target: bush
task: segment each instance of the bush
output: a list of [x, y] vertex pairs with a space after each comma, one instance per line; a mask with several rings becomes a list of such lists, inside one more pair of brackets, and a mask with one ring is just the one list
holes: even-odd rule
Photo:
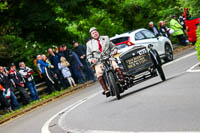
[[200, 25], [197, 30], [197, 40], [195, 44], [197, 52], [198, 58], [200, 61]]

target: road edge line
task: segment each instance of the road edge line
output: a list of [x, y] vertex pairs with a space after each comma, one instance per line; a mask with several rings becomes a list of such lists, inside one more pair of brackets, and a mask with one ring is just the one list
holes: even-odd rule
[[[51, 133], [49, 130], [49, 125], [53, 119], [54, 119], [61, 114], [65, 114], [64, 116], [66, 115], [71, 111], [76, 108], [80, 105], [94, 97], [99, 94], [101, 93], [99, 92], [101, 91], [97, 92], [87, 97], [77, 101], [77, 102], [74, 103], [68, 106], [59, 112], [54, 115], [47, 121], [45, 123], [42, 127], [41, 132], [42, 133]], [[62, 115], [61, 117], [63, 117]]]

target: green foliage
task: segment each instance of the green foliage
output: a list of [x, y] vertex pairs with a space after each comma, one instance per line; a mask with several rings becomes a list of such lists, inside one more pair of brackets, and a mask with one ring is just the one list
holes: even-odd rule
[[[9, 66], [10, 63], [13, 62], [18, 66], [18, 64], [21, 60], [22, 61], [26, 62], [27, 66], [31, 67], [32, 68], [36, 71], [37, 71], [37, 69], [33, 62], [37, 55], [38, 54], [43, 54], [47, 53], [47, 49], [53, 45], [49, 45], [38, 43], [37, 41], [33, 42], [24, 41], [23, 38], [18, 37], [13, 35], [5, 35], [0, 38], [0, 44], [5, 47], [5, 49], [4, 54], [6, 51], [6, 57], [10, 57], [4, 59], [4, 62], [5, 63], [1, 62], [2, 64], [0, 65]], [[34, 74], [37, 75], [37, 73]]]
[[195, 44], [197, 52], [198, 58], [200, 61], [200, 25], [197, 30], [197, 40]]
[[6, 9], [8, 9], [8, 5], [7, 1], [2, 2], [1, 0], [0, 3], [0, 10], [1, 12]]
[[180, 8], [183, 12], [184, 10], [184, 8], [189, 8], [190, 12], [192, 16], [200, 16], [200, 7], [199, 9], [200, 4], [200, 0], [177, 0], [180, 5], [182, 6]]
[[[22, 60], [26, 61], [31, 65], [33, 58], [39, 53], [45, 53], [48, 47], [65, 43], [70, 49], [72, 46], [72, 40], [78, 40], [79, 42], [84, 44], [86, 38], [90, 37], [89, 28], [94, 26], [98, 28], [100, 34], [111, 36], [139, 28], [148, 28], [148, 22], [153, 20], [156, 25], [161, 20], [169, 21], [169, 16], [179, 13], [179, 5], [181, 0], [177, 0], [179, 3], [173, 0], [153, 0], [155, 1], [147, 0], [77, 0], [43, 0], [39, 1], [29, 0], [16, 1], [0, 2], [0, 10], [6, 8], [0, 15], [0, 35], [5, 42], [1, 43], [4, 48], [10, 46], [14, 47], [6, 51], [12, 56], [12, 61], [17, 62]], [[197, 0], [192, 0], [189, 7], [192, 10], [197, 10], [196, 6], [192, 7], [194, 4], [199, 5]], [[185, 2], [181, 8], [186, 7], [190, 0], [184, 0]]]

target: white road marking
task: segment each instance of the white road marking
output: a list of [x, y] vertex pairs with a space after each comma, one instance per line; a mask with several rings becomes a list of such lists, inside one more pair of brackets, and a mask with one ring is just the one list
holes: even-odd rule
[[195, 52], [189, 54], [179, 58], [170, 62], [163, 65], [163, 66], [167, 66], [174, 63], [189, 57], [193, 55], [197, 54], [196, 50]]
[[54, 119], [60, 115], [61, 114], [67, 113], [65, 114], [67, 114], [74, 109], [88, 100], [94, 97], [100, 93], [101, 92], [96, 92], [98, 93], [93, 94], [90, 96], [80, 100], [65, 108], [53, 116], [47, 121], [46, 121], [41, 130], [41, 133], [51, 133], [49, 130], [49, 125], [53, 119]]
[[[49, 130], [49, 125], [53, 119], [54, 119], [61, 114], [63, 114], [65, 115], [60, 117], [63, 118], [65, 116], [71, 111], [76, 108], [80, 105], [92, 98], [99, 94], [101, 92], [98, 92], [90, 96], [78, 101], [71, 105], [65, 108], [58, 113], [53, 116], [47, 121], [46, 121], [41, 130], [41, 133], [52, 133]], [[97, 130], [99, 131], [95, 130], [90, 130], [86, 131], [83, 132], [87, 133], [200, 133], [200, 132], [194, 132], [196, 131], [192, 132], [188, 131], [184, 132], [175, 131], [169, 132], [129, 132], [113, 131], [103, 131]], [[196, 54], [198, 52], [194, 52], [192, 53], [177, 59], [168, 63], [163, 65], [163, 66], [167, 66], [174, 63], [189, 57]], [[61, 126], [61, 123], [59, 119], [59, 123]], [[82, 133], [82, 131], [80, 132]]]
[[127, 132], [113, 131], [99, 131], [93, 130], [95, 131], [88, 131], [84, 133], [200, 133], [200, 132], [196, 131], [198, 132], [192, 131], [186, 131], [184, 132], [185, 131], [180, 132], [182, 131], [177, 131], [163, 132], [164, 131], [160, 132]]
[[192, 70], [197, 66], [200, 65], [200, 62], [199, 62], [193, 66], [189, 69], [188, 68], [187, 72], [200, 72], [200, 69], [196, 70]]

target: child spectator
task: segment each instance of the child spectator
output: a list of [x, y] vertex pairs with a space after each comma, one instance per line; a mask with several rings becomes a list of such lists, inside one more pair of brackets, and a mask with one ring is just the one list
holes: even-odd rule
[[60, 59], [61, 63], [58, 64], [59, 68], [60, 69], [62, 73], [64, 78], [67, 79], [71, 87], [77, 86], [76, 85], [74, 79], [73, 79], [70, 71], [68, 67], [69, 66], [70, 66], [69, 62], [64, 58], [66, 57], [61, 57]]

